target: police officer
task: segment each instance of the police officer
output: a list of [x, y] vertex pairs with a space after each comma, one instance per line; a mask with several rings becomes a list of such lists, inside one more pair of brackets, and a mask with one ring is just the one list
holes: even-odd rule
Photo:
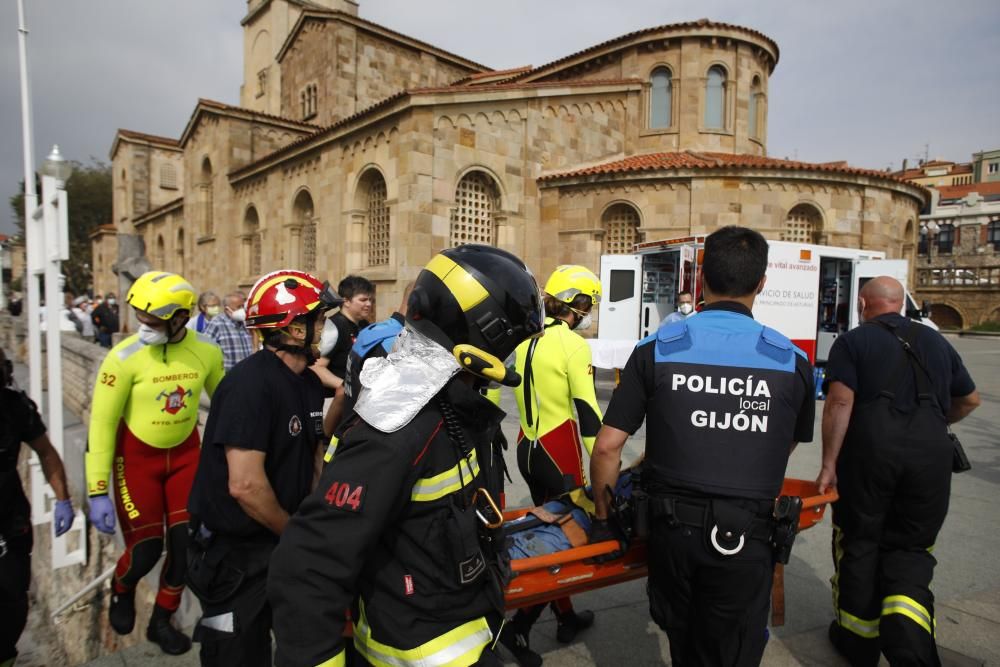
[[504, 414], [476, 390], [489, 380], [514, 386], [520, 378], [502, 362], [525, 338], [542, 333], [542, 304], [537, 284], [525, 265], [513, 255], [490, 246], [466, 245], [438, 253], [419, 275], [408, 305], [407, 323], [388, 358], [370, 360], [360, 376], [365, 386], [331, 462], [325, 468], [319, 484], [292, 519], [272, 559], [267, 592], [274, 610], [278, 663], [284, 666], [343, 665], [345, 612], [351, 610], [354, 649], [371, 664], [424, 665], [499, 664], [492, 650], [502, 620], [505, 552], [498, 529], [500, 478], [491, 444]]
[[705, 243], [701, 283], [706, 304], [701, 313], [663, 327], [637, 345], [627, 363], [604, 418], [590, 461], [597, 517], [590, 540], [601, 541], [610, 537], [607, 494], [598, 491], [615, 485], [623, 443], [648, 417], [643, 485], [650, 498], [649, 574], [648, 589], [651, 617], [668, 635], [673, 665], [755, 665], [760, 662], [766, 643], [766, 626], [774, 560], [771, 517], [790, 453], [796, 442], [812, 440], [814, 409], [812, 370], [805, 356], [785, 336], [754, 321], [751, 309], [765, 282], [768, 246], [759, 232], [730, 225], [710, 234]]
[[17, 655], [16, 644], [27, 620], [28, 608], [28, 592], [31, 574], [30, 560], [33, 538], [29, 504], [23, 490], [17, 468], [18, 457], [22, 443], [27, 443], [38, 455], [44, 477], [51, 487], [57, 499], [53, 511], [54, 534], [57, 538], [71, 528], [75, 514], [68, 492], [66, 476], [62, 461], [46, 435], [46, 428], [34, 404], [26, 394], [13, 388], [13, 365], [0, 348], [0, 612], [0, 665], [7, 667], [13, 664]]
[[280, 270], [261, 277], [248, 294], [246, 326], [262, 338], [263, 348], [235, 366], [221, 382], [212, 400], [199, 466], [188, 504], [193, 523], [187, 582], [202, 604], [203, 615], [195, 629], [194, 640], [201, 642], [201, 665], [271, 665], [271, 615], [265, 596], [266, 564], [292, 513], [311, 489], [317, 473], [321, 443], [324, 439], [323, 422], [324, 386], [332, 386], [334, 379], [328, 370], [313, 367], [323, 311], [338, 305], [341, 299], [312, 275], [292, 270]]
[[833, 505], [835, 576], [833, 580], [836, 620], [830, 625], [829, 636], [835, 647], [854, 665], [877, 665], [881, 651], [892, 664], [939, 665], [932, 595], [930, 585], [936, 561], [931, 551], [948, 510], [954, 444], [948, 436], [947, 425], [965, 417], [981, 403], [974, 382], [953, 347], [937, 332], [903, 317], [904, 287], [892, 277], [883, 276], [871, 280], [860, 290], [858, 307], [864, 324], [836, 339], [827, 366], [828, 393], [823, 414], [823, 466], [817, 481], [821, 492], [836, 484], [841, 499]]

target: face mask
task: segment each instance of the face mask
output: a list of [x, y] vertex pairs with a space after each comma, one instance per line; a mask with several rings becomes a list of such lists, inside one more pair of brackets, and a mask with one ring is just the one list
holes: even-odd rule
[[693, 305], [690, 303], [681, 303], [678, 308], [679, 312], [685, 315], [690, 314], [693, 310]]
[[590, 313], [588, 313], [579, 320], [577, 324], [573, 329], [577, 331], [584, 331], [589, 329], [592, 325], [592, 318]]
[[210, 317], [216, 317], [220, 312], [220, 306], [210, 306], [205, 308], [205, 314]]
[[140, 324], [138, 331], [139, 340], [146, 345], [158, 345], [168, 343], [168, 337], [167, 332], [163, 329], [157, 329], [144, 324]]
[[321, 334], [319, 345], [319, 354], [324, 357], [329, 355], [333, 350], [339, 338], [339, 331], [334, 322], [330, 319], [326, 319]]
[[245, 322], [246, 316], [246, 310], [242, 307], [230, 313], [230, 318], [234, 321], [240, 323]]
[[109, 306], [113, 306], [117, 304], [117, 303], [116, 299], [112, 298], [108, 298], [107, 302]]

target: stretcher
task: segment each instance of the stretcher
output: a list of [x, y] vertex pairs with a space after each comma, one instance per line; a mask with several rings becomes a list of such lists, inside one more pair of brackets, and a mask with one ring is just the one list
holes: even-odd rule
[[[585, 545], [541, 556], [511, 560], [514, 575], [506, 591], [506, 608], [510, 610], [549, 602], [565, 597], [641, 578], [647, 577], [647, 547], [644, 541], [634, 539], [621, 557], [602, 563], [593, 563], [592, 558], [612, 553], [619, 548], [618, 542], [612, 541]], [[798, 527], [799, 533], [822, 521], [827, 505], [837, 499], [836, 491], [819, 494], [817, 485], [813, 481], [785, 478], [781, 495], [798, 496], [803, 500]], [[783, 566], [779, 563], [775, 568], [772, 592], [772, 627], [784, 624], [784, 605]], [[521, 508], [503, 512], [504, 521], [512, 521], [523, 516], [532, 508]]]

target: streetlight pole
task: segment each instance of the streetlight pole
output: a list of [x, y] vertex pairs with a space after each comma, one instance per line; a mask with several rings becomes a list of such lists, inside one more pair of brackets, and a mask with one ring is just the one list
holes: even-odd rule
[[37, 206], [33, 160], [33, 147], [26, 47], [27, 30], [25, 24], [23, 0], [18, 0], [18, 14], [19, 18], [18, 35], [23, 138], [24, 183], [24, 214], [27, 269], [26, 274], [26, 288], [28, 331], [29, 396], [41, 406], [42, 392], [42, 376], [40, 314], [40, 294], [38, 277], [42, 270], [40, 229], [32, 220], [32, 215]]

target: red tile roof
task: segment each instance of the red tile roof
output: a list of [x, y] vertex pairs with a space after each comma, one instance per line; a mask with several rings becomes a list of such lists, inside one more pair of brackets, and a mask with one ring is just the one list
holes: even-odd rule
[[198, 105], [219, 110], [239, 113], [250, 114], [257, 117], [300, 126], [305, 129], [316, 130], [320, 128], [320, 126], [307, 122], [266, 113], [234, 105], [231, 105], [213, 100], [204, 98], [199, 98]]
[[977, 193], [981, 196], [985, 197], [993, 195], [1000, 195], [1000, 181], [996, 182], [988, 182], [936, 187], [935, 189], [939, 191], [941, 200], [950, 200], [963, 198], [973, 192]]
[[670, 24], [647, 28], [625, 34], [563, 57], [517, 76], [517, 80], [527, 78], [535, 74], [539, 74], [587, 54], [640, 37], [663, 31], [692, 31], [700, 28], [734, 30], [745, 33], [766, 41], [773, 49], [775, 56], [774, 64], [776, 65], [779, 57], [779, 49], [777, 43], [766, 35], [755, 30], [738, 25], [711, 21], [705, 17], [696, 21], [692, 21]]
[[[312, 134], [301, 137], [254, 162], [229, 172], [229, 178], [239, 178], [260, 165], [279, 157], [307, 144], [333, 134], [339, 129], [363, 117], [367, 116], [400, 100], [422, 94], [459, 94], [471, 92], [470, 88], [462, 86], [447, 86], [449, 87], [421, 88], [400, 91], [370, 106], [340, 120]], [[616, 85], [642, 85], [639, 79], [614, 79], [612, 80], [594, 80], [498, 83], [478, 85], [471, 89], [477, 92], [489, 92], [554, 88], [568, 88]]]
[[707, 170], [716, 169], [751, 169], [823, 172], [866, 176], [901, 182], [920, 187], [902, 180], [887, 172], [850, 167], [843, 162], [823, 163], [811, 163], [744, 154], [684, 151], [680, 152], [645, 154], [565, 172], [544, 175], [538, 180], [547, 181], [574, 177], [683, 169]]
[[476, 82], [482, 79], [486, 79], [497, 78], [500, 82], [511, 78], [515, 75], [523, 73], [531, 70], [532, 66], [528, 65], [509, 69], [481, 72], [464, 77], [452, 82], [451, 86], [470, 85], [477, 85]]

